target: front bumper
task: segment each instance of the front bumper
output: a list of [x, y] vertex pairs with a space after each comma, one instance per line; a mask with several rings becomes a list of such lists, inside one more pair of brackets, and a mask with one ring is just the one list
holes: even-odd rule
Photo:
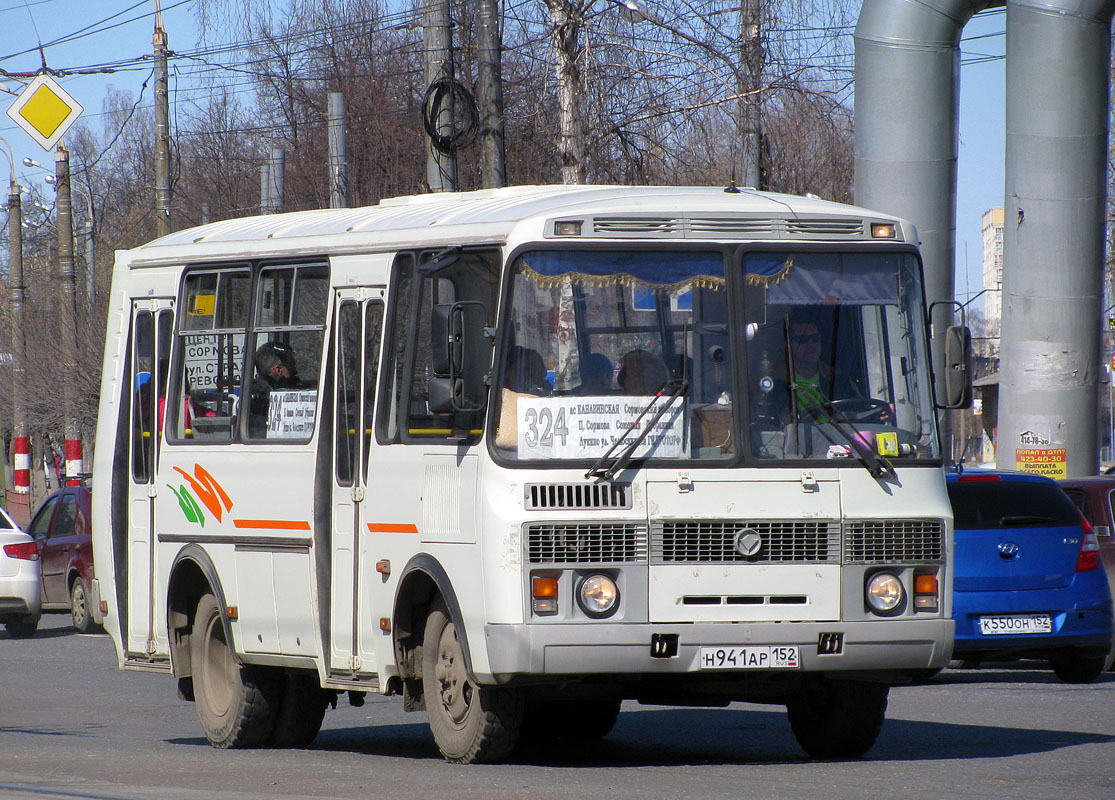
[[[484, 631], [490, 672], [493, 676], [622, 674], [633, 675], [748, 674], [781, 672], [788, 670], [701, 670], [699, 655], [701, 646], [797, 645], [801, 672], [848, 672], [940, 669], [946, 667], [951, 656], [954, 625], [952, 620], [936, 618], [920, 620], [875, 620], [863, 622], [795, 623], [614, 624], [524, 625], [486, 625]], [[677, 635], [677, 656], [658, 659], [651, 654], [652, 635]], [[841, 652], [833, 654], [818, 654], [818, 641], [821, 634], [843, 633]]]

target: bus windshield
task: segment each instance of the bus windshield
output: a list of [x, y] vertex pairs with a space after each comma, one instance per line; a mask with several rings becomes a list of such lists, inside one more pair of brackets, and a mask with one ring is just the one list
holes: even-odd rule
[[530, 461], [666, 460], [722, 463], [739, 459], [758, 460], [858, 458], [865, 448], [888, 459], [937, 457], [936, 433], [928, 377], [924, 318], [916, 258], [904, 253], [751, 252], [735, 259], [718, 250], [538, 250], [520, 255], [512, 265], [510, 304], [502, 362], [497, 372], [495, 450], [502, 459]]

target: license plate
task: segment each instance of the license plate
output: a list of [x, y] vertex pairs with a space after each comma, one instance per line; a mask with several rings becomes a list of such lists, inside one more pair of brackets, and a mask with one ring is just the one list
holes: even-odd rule
[[1040, 634], [1052, 632], [1051, 617], [1047, 614], [1027, 614], [1025, 615], [1006, 615], [984, 616], [979, 617], [979, 626], [981, 635], [999, 635]]
[[709, 646], [700, 648], [700, 669], [794, 669], [800, 666], [797, 646], [784, 646]]

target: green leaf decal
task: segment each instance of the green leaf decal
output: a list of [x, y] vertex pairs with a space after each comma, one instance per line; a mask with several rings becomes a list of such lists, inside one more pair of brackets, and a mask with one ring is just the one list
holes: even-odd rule
[[176, 497], [183, 512], [188, 521], [195, 523], [200, 523], [203, 528], [205, 523], [205, 518], [198, 504], [184, 485], [177, 491], [173, 486], [167, 485]]

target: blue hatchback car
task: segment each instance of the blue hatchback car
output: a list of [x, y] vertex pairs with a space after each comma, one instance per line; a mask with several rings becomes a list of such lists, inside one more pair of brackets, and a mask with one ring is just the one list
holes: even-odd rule
[[1068, 683], [1086, 683], [1095, 680], [1103, 670], [1113, 633], [1113, 605], [1094, 532], [1056, 482], [1044, 477], [1024, 473], [976, 470], [947, 474], [947, 487], [955, 519], [953, 617], [956, 623], [954, 658], [971, 661], [1031, 658], [1048, 659], [1057, 677]]

